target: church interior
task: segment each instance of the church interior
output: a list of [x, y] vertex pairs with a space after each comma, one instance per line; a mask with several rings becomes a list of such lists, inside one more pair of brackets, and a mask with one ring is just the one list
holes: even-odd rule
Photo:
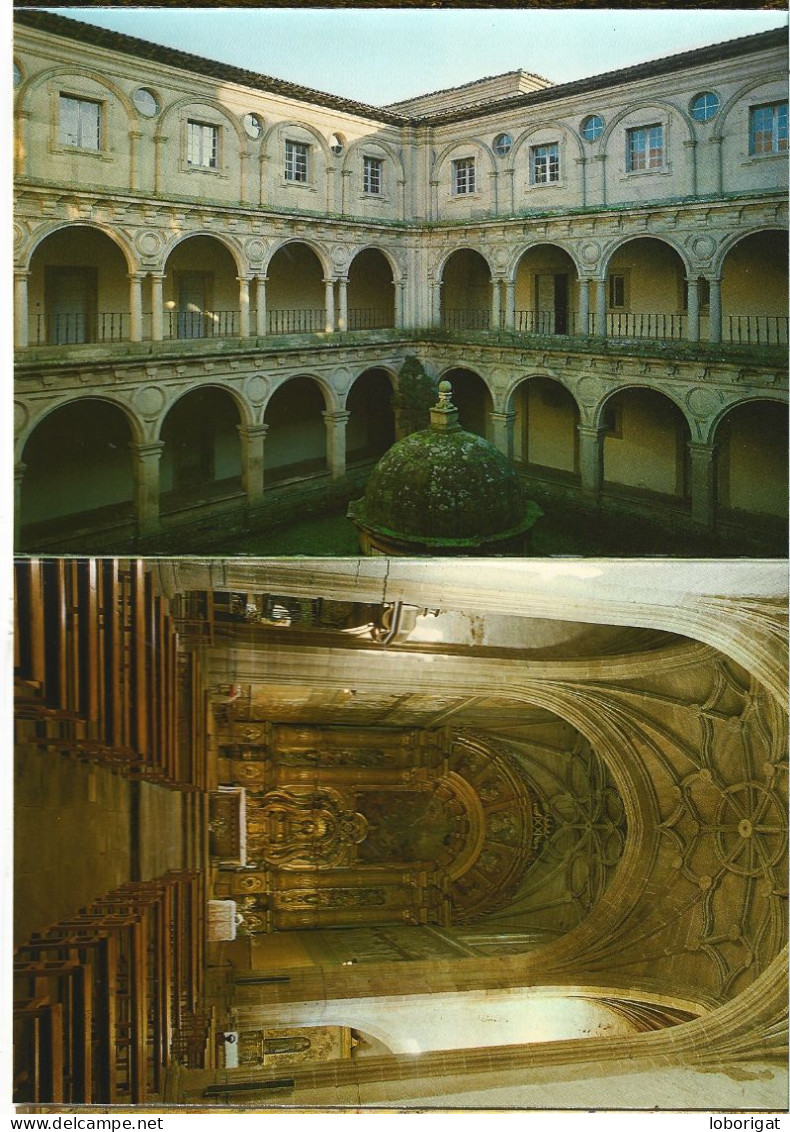
[[778, 562], [462, 559], [148, 559], [32, 557], [15, 562], [14, 1102], [27, 1112], [73, 1105], [264, 1109], [697, 1108], [782, 1110], [787, 1097], [787, 734], [786, 567]]

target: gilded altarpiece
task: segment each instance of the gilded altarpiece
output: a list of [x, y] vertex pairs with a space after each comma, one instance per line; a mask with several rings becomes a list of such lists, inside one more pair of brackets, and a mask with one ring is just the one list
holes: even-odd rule
[[540, 799], [508, 762], [476, 737], [444, 729], [430, 730], [279, 724], [251, 719], [218, 725], [219, 767], [224, 786], [245, 787], [246, 865], [222, 876], [239, 909], [241, 934], [379, 924], [434, 925], [446, 927], [490, 909], [515, 886], [544, 838], [546, 821]]

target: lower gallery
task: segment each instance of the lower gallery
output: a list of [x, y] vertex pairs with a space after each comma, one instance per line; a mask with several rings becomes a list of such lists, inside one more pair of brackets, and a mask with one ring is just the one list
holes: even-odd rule
[[74, 1105], [278, 1109], [452, 1108], [785, 1110], [787, 1093], [786, 565], [779, 562], [476, 560], [28, 559], [16, 562], [14, 1040], [14, 1100], [23, 1110]]

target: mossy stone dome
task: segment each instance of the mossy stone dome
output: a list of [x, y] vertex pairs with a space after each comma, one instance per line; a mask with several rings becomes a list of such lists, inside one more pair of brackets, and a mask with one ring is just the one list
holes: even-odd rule
[[450, 402], [450, 384], [441, 382], [439, 403], [431, 411], [431, 427], [397, 441], [373, 468], [363, 498], [350, 505], [349, 516], [357, 525], [389, 535], [432, 544], [440, 541], [472, 545], [518, 533], [533, 524], [539, 511], [526, 497], [514, 465], [486, 439], [459, 428], [456, 409]]
[[525, 502], [523, 490], [514, 468], [502, 454], [483, 438], [462, 430], [446, 433], [428, 429], [411, 435], [396, 443], [381, 459], [372, 472], [363, 497], [360, 517], [372, 524], [399, 534], [420, 538], [467, 539], [500, 534], [519, 525], [524, 516]]

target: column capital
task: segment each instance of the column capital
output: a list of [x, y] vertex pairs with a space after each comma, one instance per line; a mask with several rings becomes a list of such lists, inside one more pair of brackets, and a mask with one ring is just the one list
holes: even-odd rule
[[322, 418], [328, 423], [333, 423], [338, 424], [347, 422], [350, 418], [351, 414], [349, 410], [324, 410], [321, 414]]
[[606, 426], [602, 425], [589, 425], [580, 423], [576, 425], [578, 434], [581, 436], [596, 440], [601, 439], [608, 431]]
[[715, 442], [689, 441], [687, 444], [687, 449], [691, 458], [700, 460], [705, 459], [712, 460], [715, 456], [719, 445]]
[[270, 427], [268, 423], [250, 425], [240, 424], [236, 426], [239, 436], [249, 440], [258, 438], [265, 439]]
[[155, 457], [159, 458], [165, 446], [164, 441], [145, 441], [141, 442], [129, 441], [128, 447], [132, 454], [142, 459]]
[[146, 276], [148, 272], [142, 271], [132, 271], [127, 273], [127, 277], [130, 282], [141, 282]]
[[490, 414], [490, 419], [495, 422], [510, 423], [514, 421], [516, 417], [516, 413], [515, 410], [509, 410], [505, 411], [492, 411]]

